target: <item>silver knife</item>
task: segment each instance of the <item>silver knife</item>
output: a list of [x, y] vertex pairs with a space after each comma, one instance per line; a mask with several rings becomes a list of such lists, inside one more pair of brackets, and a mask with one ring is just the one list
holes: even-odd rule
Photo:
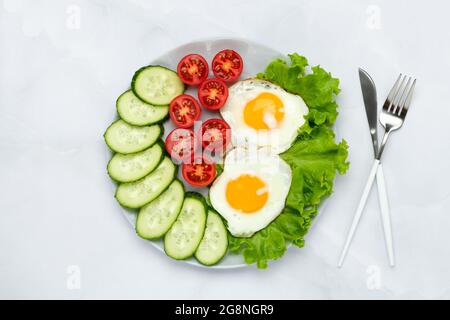
[[[360, 68], [359, 69], [359, 75], [365, 108], [373, 144], [374, 158], [377, 154], [378, 150], [378, 143], [377, 126], [378, 120], [376, 87], [372, 79], [367, 72]], [[382, 222], [383, 226], [386, 246], [390, 266], [395, 266], [391, 223], [389, 205], [384, 178], [381, 161], [376, 172], [377, 181], [378, 197], [380, 205]]]

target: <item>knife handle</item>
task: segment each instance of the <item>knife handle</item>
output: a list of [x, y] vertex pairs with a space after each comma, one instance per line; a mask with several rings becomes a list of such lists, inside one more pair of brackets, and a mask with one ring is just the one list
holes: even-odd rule
[[384, 176], [381, 161], [378, 166], [376, 177], [377, 181], [378, 195], [381, 212], [381, 216], [384, 233], [386, 247], [390, 266], [392, 267], [395, 266], [393, 243], [392, 231], [390, 213], [389, 205], [386, 188]]
[[362, 194], [357, 208], [345, 243], [338, 263], [338, 267], [342, 266], [350, 245], [356, 230], [364, 208], [369, 194], [374, 181], [378, 170], [378, 166], [380, 162], [378, 159], [375, 159], [371, 170], [366, 183], [364, 190]]

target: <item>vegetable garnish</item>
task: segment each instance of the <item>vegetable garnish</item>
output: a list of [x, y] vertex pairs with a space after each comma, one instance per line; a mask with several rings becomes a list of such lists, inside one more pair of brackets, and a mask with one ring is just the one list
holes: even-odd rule
[[206, 79], [199, 87], [198, 90], [198, 97], [201, 104], [206, 108], [210, 110], [217, 110], [221, 108], [225, 103], [227, 99], [228, 95], [228, 88], [226, 84], [221, 80], [217, 78]]
[[[340, 92], [338, 79], [331, 76], [331, 74], [319, 66], [315, 66], [311, 68], [311, 72], [305, 72], [308, 66], [308, 62], [306, 58], [295, 53], [289, 55], [291, 63], [288, 65], [285, 60], [277, 59], [271, 62], [266, 68], [265, 72], [257, 75], [259, 78], [267, 80], [279, 85], [289, 92], [300, 95], [308, 106], [310, 111], [306, 117], [309, 123], [311, 128], [323, 124], [330, 126], [334, 123], [338, 114], [337, 109], [338, 106], [335, 100], [335, 96]], [[303, 127], [302, 129], [307, 131], [309, 128]]]
[[280, 156], [291, 166], [293, 175], [292, 182], [286, 201], [285, 209], [277, 218], [264, 229], [247, 238], [240, 238], [229, 235], [229, 251], [242, 254], [246, 263], [251, 264], [256, 263], [258, 268], [266, 268], [269, 260], [274, 260], [283, 256], [290, 242], [301, 248], [304, 244], [304, 237], [309, 229], [322, 199], [332, 193], [333, 181], [337, 172], [344, 174], [350, 165], [347, 161], [348, 147], [345, 139], [338, 143], [334, 141], [335, 136], [330, 127], [336, 119], [338, 106], [335, 100], [335, 95], [339, 93], [339, 80], [319, 66], [313, 67], [307, 72], [308, 63], [306, 58], [295, 53], [290, 55], [290, 63], [280, 59], [273, 60], [266, 68], [265, 72], [258, 74], [258, 78], [264, 79], [279, 85], [289, 92], [300, 95], [308, 106], [310, 111], [305, 117], [307, 121], [299, 130], [297, 138], [290, 148]]
[[199, 120], [201, 113], [201, 109], [199, 104], [195, 98], [191, 96], [186, 94], [182, 94], [174, 98], [170, 104], [169, 110], [169, 114], [172, 121], [175, 125], [181, 128], [188, 128], [193, 126], [195, 121]]
[[177, 68], [177, 72], [179, 76], [184, 83], [188, 85], [197, 85], [204, 81], [208, 76], [209, 69], [207, 61], [200, 55], [196, 54], [189, 54], [181, 59], [179, 63]]
[[219, 151], [220, 150], [226, 150], [226, 147], [230, 141], [231, 135], [230, 128], [228, 124], [224, 120], [220, 119], [212, 118], [214, 119], [209, 119], [202, 124], [201, 129], [201, 133], [202, 145], [203, 149], [211, 149]]
[[240, 55], [235, 51], [230, 49], [226, 49], [217, 53], [213, 59], [212, 64], [212, 69], [215, 76], [227, 82], [231, 82], [239, 78], [242, 72], [243, 68], [243, 61]]
[[197, 157], [190, 163], [182, 163], [182, 173], [183, 177], [187, 182], [193, 186], [207, 186], [212, 183], [212, 182], [216, 176], [216, 170], [215, 165], [212, 160], [204, 155], [201, 157]]
[[177, 128], [170, 132], [165, 141], [165, 147], [172, 159], [178, 162], [183, 161], [189, 161], [194, 153], [196, 146], [194, 131], [190, 129]]

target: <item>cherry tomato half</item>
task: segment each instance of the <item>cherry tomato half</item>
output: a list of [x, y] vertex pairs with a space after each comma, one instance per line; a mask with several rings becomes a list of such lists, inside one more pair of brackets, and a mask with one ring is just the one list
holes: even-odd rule
[[235, 81], [241, 75], [243, 68], [243, 61], [240, 55], [235, 51], [230, 49], [226, 49], [217, 53], [213, 59], [212, 64], [212, 69], [215, 76], [227, 82]]
[[188, 128], [193, 126], [195, 121], [199, 120], [201, 113], [201, 109], [199, 104], [195, 98], [187, 94], [183, 94], [176, 97], [171, 101], [169, 109], [169, 114], [171, 119], [175, 125], [181, 128]]
[[177, 72], [179, 76], [184, 83], [188, 85], [197, 85], [204, 81], [208, 77], [209, 69], [207, 61], [200, 55], [196, 54], [189, 54], [181, 59], [177, 67]]
[[210, 110], [217, 110], [221, 108], [225, 103], [227, 99], [228, 95], [228, 88], [226, 84], [221, 80], [217, 78], [206, 79], [199, 87], [198, 90], [198, 97], [201, 104], [206, 108]]
[[197, 157], [192, 163], [183, 163], [182, 168], [182, 173], [183, 177], [187, 182], [193, 186], [207, 186], [212, 183], [216, 176], [216, 171], [215, 164], [207, 157], [204, 156], [200, 158]]
[[231, 130], [228, 124], [224, 120], [220, 119], [209, 119], [203, 123], [201, 127], [201, 135], [202, 147], [205, 149], [226, 150], [226, 147], [230, 140], [231, 134]]
[[165, 141], [165, 146], [166, 150], [174, 160], [179, 161], [190, 161], [195, 151], [196, 147], [194, 131], [190, 129], [177, 128], [170, 132]]

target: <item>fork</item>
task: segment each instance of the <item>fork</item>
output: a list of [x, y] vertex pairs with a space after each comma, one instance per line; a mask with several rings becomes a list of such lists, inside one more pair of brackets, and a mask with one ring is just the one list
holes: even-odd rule
[[[376, 175], [383, 151], [391, 132], [400, 129], [403, 124], [412, 99], [412, 94], [417, 80], [410, 77], [404, 76], [401, 73], [390, 91], [382, 109], [379, 120], [382, 125], [385, 129], [385, 131], [366, 184], [358, 205], [338, 263], [338, 267], [342, 266], [352, 240], [356, 230]], [[387, 238], [392, 239], [389, 234]]]

